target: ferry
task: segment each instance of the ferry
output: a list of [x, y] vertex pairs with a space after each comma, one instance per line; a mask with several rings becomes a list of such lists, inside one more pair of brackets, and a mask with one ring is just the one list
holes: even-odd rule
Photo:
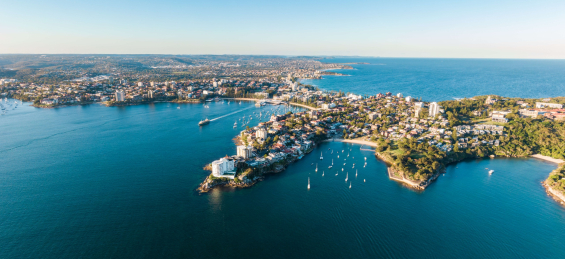
[[210, 123], [210, 120], [208, 119], [207, 119], [200, 121], [198, 124], [199, 126], [206, 125]]

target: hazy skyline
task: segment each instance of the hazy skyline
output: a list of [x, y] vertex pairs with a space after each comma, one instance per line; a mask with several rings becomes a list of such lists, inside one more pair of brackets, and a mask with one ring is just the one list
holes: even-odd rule
[[397, 1], [393, 3], [378, 1], [289, 1], [268, 3], [254, 0], [192, 2], [168, 0], [164, 1], [118, 1], [76, 2], [60, 0], [46, 2], [33, 0], [15, 1], [0, 0], [2, 15], [0, 26], [0, 53], [83, 54], [215, 54], [346, 55], [397, 57], [503, 58], [520, 58], [565, 59], [565, 34], [562, 27], [565, 22], [565, 1], [468, 1], [457, 3], [449, 1]]

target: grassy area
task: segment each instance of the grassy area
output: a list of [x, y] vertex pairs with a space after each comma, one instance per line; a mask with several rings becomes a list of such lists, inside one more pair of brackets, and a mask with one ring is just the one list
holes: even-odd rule
[[482, 119], [473, 119], [472, 122], [476, 124], [488, 124], [493, 125], [506, 126], [507, 124], [508, 123], [494, 122], [490, 119], [492, 118], [486, 118]]

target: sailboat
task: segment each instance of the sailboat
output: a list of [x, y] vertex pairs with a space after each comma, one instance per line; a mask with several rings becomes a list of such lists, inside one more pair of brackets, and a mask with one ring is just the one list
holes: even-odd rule
[[333, 158], [332, 160], [332, 167], [333, 165]]
[[321, 151], [321, 155], [320, 160], [323, 160], [323, 155]]
[[342, 168], [342, 171], [344, 171], [344, 168]]
[[339, 155], [337, 155], [337, 158], [339, 158]]
[[490, 170], [489, 173], [489, 175], [493, 175], [492, 174], [494, 171], [495, 170]]
[[351, 181], [350, 184], [349, 189], [351, 189]]
[[310, 179], [308, 176], [308, 187], [306, 188], [310, 189]]
[[346, 175], [345, 181], [347, 182], [348, 180], [348, 172]]
[[366, 162], [367, 158], [367, 157], [364, 158]]
[[318, 167], [316, 162], [316, 167], [315, 172], [319, 171], [318, 170]]
[[322, 176], [324, 176], [324, 172], [323, 170]]
[[355, 177], [357, 177], [358, 173], [357, 169], [356, 172]]

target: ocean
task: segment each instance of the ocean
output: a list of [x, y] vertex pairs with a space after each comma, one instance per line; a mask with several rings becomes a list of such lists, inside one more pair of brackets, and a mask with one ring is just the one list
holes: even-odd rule
[[497, 59], [422, 59], [400, 58], [336, 58], [321, 60], [330, 63], [369, 63], [367, 64], [352, 64], [353, 70], [329, 70], [341, 73], [348, 76], [325, 76], [320, 80], [301, 80], [302, 83], [317, 86], [321, 89], [326, 90], [349, 92], [366, 95], [372, 95], [389, 92], [398, 93], [427, 101], [441, 101], [483, 95], [498, 95], [508, 97], [539, 98], [565, 96], [565, 60], [519, 60]]

